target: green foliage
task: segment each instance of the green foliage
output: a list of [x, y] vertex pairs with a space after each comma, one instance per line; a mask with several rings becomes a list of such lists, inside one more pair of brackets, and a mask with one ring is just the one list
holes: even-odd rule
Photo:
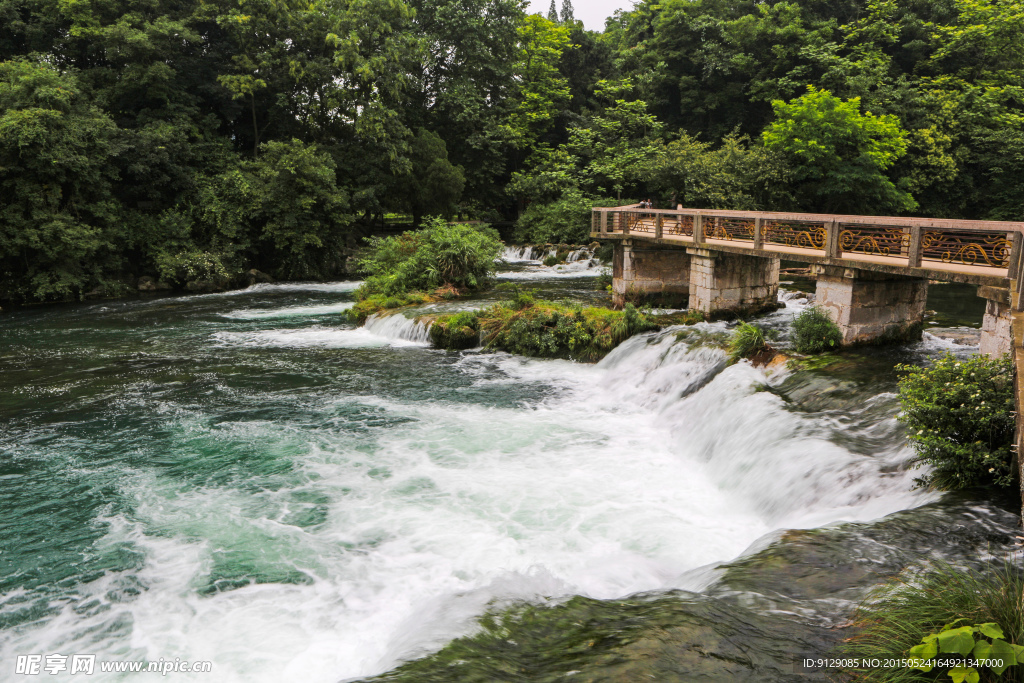
[[765, 339], [764, 330], [758, 326], [741, 321], [732, 333], [729, 346], [729, 355], [731, 360], [735, 361], [744, 358], [749, 358], [757, 354], [770, 349]]
[[124, 238], [122, 228], [123, 211], [116, 200], [117, 165], [115, 159], [122, 149], [114, 122], [89, 100], [76, 78], [48, 64], [19, 60], [0, 63], [0, 283], [0, 297], [42, 299], [65, 298], [80, 294], [120, 266], [116, 255]]
[[402, 307], [423, 304], [433, 300], [431, 296], [423, 292], [410, 292], [390, 295], [384, 294], [373, 294], [365, 296], [356, 302], [354, 306], [346, 312], [347, 317], [352, 323], [363, 324], [369, 316]]
[[397, 179], [395, 194], [404, 198], [404, 205], [412, 214], [414, 224], [419, 225], [424, 215], [433, 214], [450, 217], [462, 195], [465, 184], [463, 169], [449, 161], [446, 145], [439, 135], [421, 128], [412, 141], [410, 148], [410, 173]]
[[[913, 647], [908, 651], [909, 657], [918, 661], [914, 668], [926, 672], [932, 671], [935, 667], [933, 662], [938, 655], [957, 655], [980, 662], [980, 667], [989, 669], [997, 678], [1009, 667], [1024, 663], [1024, 646], [1006, 642], [1003, 630], [994, 622], [956, 627], [964, 619], [958, 619], [938, 631], [926, 635], [920, 644]], [[979, 683], [981, 675], [975, 666], [958, 665], [948, 668], [948, 674], [954, 683]]]
[[897, 212], [914, 208], [918, 205], [909, 194], [900, 190], [884, 174], [907, 150], [906, 134], [897, 117], [890, 115], [877, 116], [860, 113], [860, 97], [844, 102], [827, 91], [809, 86], [806, 94], [787, 103], [780, 100], [773, 101], [776, 119], [763, 133], [765, 148], [785, 156], [791, 168], [794, 193], [801, 209], [831, 213], [874, 213]]
[[801, 312], [795, 319], [793, 323], [794, 347], [798, 353], [815, 354], [830, 350], [836, 350], [842, 345], [842, 332], [826, 311], [817, 307], [810, 307]]
[[448, 350], [458, 350], [472, 348], [479, 344], [480, 334], [480, 323], [476, 312], [465, 311], [452, 315], [441, 316], [434, 320], [430, 328], [430, 335], [432, 343], [435, 347]]
[[679, 138], [665, 145], [649, 157], [648, 174], [652, 185], [663, 193], [673, 195], [677, 202], [689, 208], [704, 208], [752, 210], [787, 202], [786, 186], [790, 172], [781, 155], [750, 143], [747, 138], [730, 135], [724, 138], [718, 148], [682, 133]]
[[588, 239], [590, 228], [590, 219], [593, 203], [591, 199], [576, 191], [566, 193], [561, 199], [546, 204], [532, 203], [520, 217], [517, 223], [516, 237], [517, 241], [528, 243], [557, 243], [578, 244]]
[[[934, 656], [1002, 659], [1008, 668], [971, 671], [971, 667], [957, 667], [945, 671], [953, 681], [989, 681], [1024, 682], [1024, 611], [1024, 574], [1019, 567], [1009, 564], [999, 567], [987, 566], [981, 570], [963, 570], [941, 564], [925, 573], [879, 587], [859, 608], [855, 620], [856, 634], [841, 647], [837, 655], [842, 658], [877, 659], [930, 659]], [[885, 667], [848, 671], [855, 679], [872, 683], [901, 683], [948, 680], [923, 662], [921, 667]]]
[[[587, 362], [598, 361], [624, 340], [636, 334], [659, 329], [658, 325], [628, 304], [622, 312], [601, 308], [570, 307], [547, 301], [538, 301], [528, 292], [517, 291], [514, 299], [477, 312], [439, 318], [435, 325], [442, 324], [437, 333], [431, 332], [434, 344], [441, 348], [467, 348], [458, 344], [476, 344], [477, 332], [485, 348], [501, 350], [525, 356], [572, 359]], [[470, 323], [469, 315], [476, 320]]]
[[225, 283], [231, 276], [219, 256], [203, 251], [195, 250], [191, 251], [183, 251], [172, 254], [161, 254], [156, 257], [156, 267], [161, 279], [171, 283], [182, 285], [190, 281], [203, 280]]
[[504, 247], [493, 230], [463, 224], [451, 225], [441, 218], [427, 219], [422, 230], [406, 232], [398, 236], [368, 238], [368, 248], [359, 260], [359, 266], [368, 276], [365, 283], [356, 293], [360, 299], [373, 294], [395, 295], [415, 290], [432, 290], [445, 285], [459, 289], [480, 289], [488, 286], [495, 267], [495, 260]]
[[948, 354], [926, 368], [904, 365], [897, 366], [904, 374], [898, 383], [902, 410], [899, 419], [908, 426], [908, 437], [916, 449], [918, 462], [930, 465], [932, 470], [921, 481], [938, 489], [951, 490], [980, 485], [1009, 486], [1015, 479], [1012, 448], [1015, 429], [1013, 387], [1013, 367], [1010, 358], [990, 359], [978, 355], [965, 361]]
[[652, 157], [657, 156], [663, 125], [649, 110], [647, 102], [634, 96], [635, 85], [629, 78], [619, 81], [600, 81], [596, 87], [596, 94], [602, 99], [611, 101], [601, 114], [591, 116], [586, 125], [574, 128], [570, 131], [568, 147], [579, 160], [582, 167], [580, 174], [581, 180], [587, 188], [599, 195], [613, 194], [620, 199], [624, 190], [638, 190], [647, 176]]
[[155, 275], [175, 254], [214, 254], [229, 272], [256, 267], [283, 279], [337, 276], [358, 239], [383, 227], [385, 213], [489, 215], [488, 221], [519, 219], [517, 237], [532, 242], [584, 242], [589, 231], [589, 207], [607, 202], [628, 204], [627, 195], [687, 206], [880, 213], [911, 210], [935, 217], [1018, 219], [1024, 186], [1024, 51], [1020, 38], [1024, 12], [1010, 0], [953, 0], [937, 3], [721, 2], [717, 0], [640, 0], [599, 33], [585, 30], [566, 1], [556, 22], [529, 14], [520, 0], [311, 0], [110, 0], [106, 1], [0, 0], [0, 299], [68, 299], [142, 275]]

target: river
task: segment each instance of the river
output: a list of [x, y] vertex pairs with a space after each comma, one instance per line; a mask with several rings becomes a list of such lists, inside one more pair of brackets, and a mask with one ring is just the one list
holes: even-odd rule
[[[914, 346], [853, 352], [823, 369], [767, 372], [744, 363], [728, 366], [723, 352], [704, 341], [727, 334], [725, 322], [634, 337], [596, 365], [427, 348], [425, 328], [401, 315], [356, 328], [342, 320], [357, 283], [258, 285], [239, 292], [28, 308], [0, 315], [0, 680], [18, 680], [12, 664], [18, 655], [90, 653], [102, 660], [210, 660], [213, 674], [170, 674], [166, 680], [333, 683], [381, 676], [398, 680], [693, 680], [752, 681], [825, 680], [816, 673], [796, 674], [797, 658], [826, 652], [868, 588], [930, 557], [965, 565], [1004, 550], [1016, 522], [1007, 504], [915, 490], [894, 392], [896, 362], [922, 362], [939, 353], [977, 351], [931, 334]], [[525, 261], [507, 266], [501, 278], [569, 301], [604, 301], [586, 257], [556, 269]], [[783, 335], [806, 300], [798, 296], [763, 321]], [[490, 298], [431, 307], [442, 310], [486, 303]], [[965, 317], [946, 305], [946, 323]], [[87, 680], [125, 680], [99, 671]]]

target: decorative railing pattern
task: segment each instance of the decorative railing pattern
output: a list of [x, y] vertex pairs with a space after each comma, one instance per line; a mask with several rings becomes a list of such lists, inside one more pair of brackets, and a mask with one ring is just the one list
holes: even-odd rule
[[872, 261], [914, 268], [924, 265], [933, 269], [959, 269], [965, 272], [990, 273], [1003, 278], [1023, 267], [1020, 255], [1024, 222], [971, 221], [894, 217], [836, 216], [832, 215], [685, 209], [668, 210], [648, 209], [634, 206], [595, 209], [592, 224], [593, 234], [636, 234], [645, 238], [664, 239], [693, 244], [729, 242], [738, 247], [805, 255], [817, 258], [842, 259], [844, 254], [859, 262]]
[[1006, 233], [998, 234], [926, 231], [922, 240], [922, 258], [928, 260], [938, 260], [944, 263], [957, 263], [970, 266], [979, 266], [995, 268], [1005, 268], [1009, 267], [1013, 246]]
[[755, 238], [755, 219], [717, 217], [709, 220], [705, 226], [704, 234], [706, 239], [714, 239], [730, 241], [736, 240], [753, 242]]
[[827, 232], [824, 224], [815, 222], [803, 222], [780, 220], [767, 220], [762, 223], [763, 239], [766, 243], [807, 249], [824, 250], [827, 242]]
[[839, 248], [842, 252], [859, 253], [880, 256], [906, 256], [910, 243], [910, 233], [908, 229], [881, 225], [857, 224], [840, 223], [839, 228]]
[[675, 215], [670, 214], [665, 217], [663, 230], [665, 235], [688, 237], [692, 238], [694, 234], [694, 217], [691, 215], [675, 214]]

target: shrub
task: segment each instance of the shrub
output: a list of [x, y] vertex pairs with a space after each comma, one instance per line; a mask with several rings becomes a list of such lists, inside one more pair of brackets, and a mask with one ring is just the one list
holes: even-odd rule
[[529, 243], [558, 243], [577, 244], [585, 242], [589, 237], [591, 222], [592, 199], [576, 191], [569, 191], [558, 200], [548, 203], [535, 202], [529, 205], [517, 221], [515, 234], [518, 241]]
[[1013, 365], [1008, 355], [995, 360], [977, 356], [964, 361], [948, 354], [927, 368], [899, 364], [896, 369], [905, 373], [898, 382], [902, 413], [898, 418], [908, 426], [909, 438], [917, 452], [917, 461], [933, 466], [931, 472], [919, 481], [940, 489], [951, 490], [978, 485], [1009, 486], [1014, 480], [1012, 450], [1014, 431]]
[[741, 321], [732, 334], [729, 346], [729, 358], [734, 361], [744, 358], [748, 358], [756, 354], [770, 349], [765, 340], [764, 332], [760, 327]]
[[480, 323], [477, 314], [471, 311], [465, 311], [452, 315], [441, 316], [434, 321], [430, 328], [430, 334], [432, 342], [435, 347], [450, 350], [473, 348], [479, 344]]
[[546, 257], [543, 262], [543, 266], [551, 267], [555, 266], [563, 262], [557, 255], [552, 254]]
[[519, 291], [513, 299], [473, 314], [440, 317], [431, 328], [432, 342], [440, 348], [466, 348], [469, 343], [470, 330], [479, 331], [479, 338], [487, 348], [496, 349], [527, 356], [593, 361], [598, 360], [631, 335], [660, 328], [630, 305], [620, 312], [607, 309], [570, 307], [546, 301], [535, 301], [531, 293]]
[[[893, 660], [929, 654], [919, 647], [931, 641], [930, 635], [939, 634], [934, 640], [960, 638], [967, 632], [949, 633], [957, 628], [969, 627], [972, 642], [975, 635], [1007, 641], [1020, 647], [1024, 642], [1024, 571], [1011, 565], [984, 571], [962, 571], [947, 565], [939, 565], [931, 571], [880, 587], [873, 592], [857, 612], [854, 623], [859, 632], [841, 647], [841, 658]], [[847, 671], [858, 681], [885, 683], [939, 680], [935, 674], [908, 667], [889, 667]], [[1001, 677], [987, 670], [974, 672], [977, 677], [964, 675], [960, 680], [1004, 681], [1008, 683], [1024, 683], [1024, 665], [1010, 665]], [[952, 645], [939, 645], [941, 652], [952, 652]], [[997, 626], [1003, 638], [998, 637], [993, 625]], [[980, 633], [974, 634], [974, 625], [978, 625]], [[945, 627], [947, 636], [940, 635]]]
[[185, 250], [173, 254], [167, 253], [159, 254], [156, 258], [156, 266], [161, 279], [180, 284], [195, 280], [225, 281], [230, 278], [230, 274], [218, 255], [199, 250]]
[[359, 269], [368, 275], [365, 283], [357, 292], [357, 297], [362, 298], [379, 293], [395, 295], [414, 290], [428, 291], [447, 286], [459, 289], [479, 289], [488, 286], [495, 267], [495, 261], [503, 247], [494, 230], [463, 224], [450, 225], [442, 218], [429, 218], [421, 230], [409, 231], [397, 236], [367, 238], [369, 246], [358, 260]]
[[794, 341], [795, 350], [800, 353], [813, 354], [829, 350], [835, 350], [839, 348], [842, 342], [842, 332], [825, 310], [815, 307], [807, 308], [797, 316], [793, 323]]

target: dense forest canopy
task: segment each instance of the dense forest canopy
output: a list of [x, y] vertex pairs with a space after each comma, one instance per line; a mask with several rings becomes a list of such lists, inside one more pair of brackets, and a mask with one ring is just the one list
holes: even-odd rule
[[698, 207], [790, 209], [1020, 220], [1024, 182], [1024, 4], [1007, 0], [676, 0], [642, 1], [609, 19], [604, 33], [588, 31], [572, 17], [571, 1], [542, 15], [527, 15], [519, 0], [0, 0], [0, 299], [45, 300], [124, 290], [145, 274], [179, 287], [189, 280], [224, 278], [254, 267], [282, 278], [328, 278], [341, 272], [350, 251], [390, 213], [516, 220], [519, 238], [542, 241], [585, 239], [587, 207], [641, 196]]

